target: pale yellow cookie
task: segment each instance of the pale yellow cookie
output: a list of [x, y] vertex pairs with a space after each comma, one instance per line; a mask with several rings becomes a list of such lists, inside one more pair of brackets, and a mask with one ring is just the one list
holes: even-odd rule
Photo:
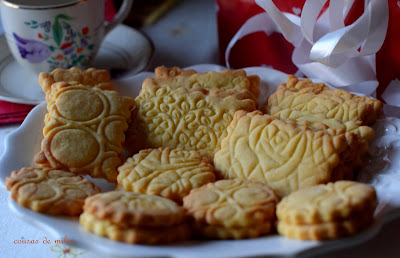
[[114, 240], [134, 244], [139, 244], [154, 245], [165, 244], [187, 240], [190, 236], [190, 227], [185, 223], [169, 227], [157, 227], [153, 228], [145, 227], [133, 227], [122, 224], [116, 224], [107, 219], [99, 219], [92, 215], [86, 212], [84, 212], [80, 217], [80, 224], [87, 230], [101, 236], [107, 237]]
[[301, 225], [291, 224], [280, 221], [278, 221], [277, 228], [279, 234], [283, 235], [289, 238], [304, 240], [316, 240], [318, 241], [323, 240], [334, 239], [351, 235], [353, 235], [363, 230], [371, 224], [373, 220], [371, 212], [368, 216], [362, 216], [345, 220], [341, 220], [330, 222], [324, 222], [313, 224], [307, 224]]
[[322, 222], [330, 222], [334, 221], [360, 217], [360, 215], [367, 211], [370, 215], [376, 207], [377, 201], [376, 193], [373, 186], [353, 181], [338, 181], [334, 183], [323, 184], [305, 188], [292, 193], [283, 199], [278, 205], [277, 214], [279, 220], [289, 224], [310, 224]]
[[172, 89], [170, 86], [160, 87], [153, 85], [144, 85], [138, 97], [135, 99], [138, 107], [135, 119], [128, 130], [125, 148], [134, 154], [143, 149], [163, 147], [180, 148], [187, 150], [197, 150], [199, 154], [212, 160], [213, 156], [218, 149], [222, 138], [226, 135], [226, 128], [232, 120], [235, 111], [240, 110], [253, 111], [256, 107], [254, 101], [248, 98], [242, 93], [233, 90], [221, 91], [217, 89], [205, 90], [191, 90], [184, 88]]
[[184, 223], [185, 214], [184, 209], [171, 200], [161, 197], [153, 195], [148, 195], [139, 193], [122, 191], [113, 191], [105, 193], [99, 194], [92, 196], [85, 201], [84, 208], [85, 212], [93, 215], [98, 219], [106, 219], [115, 224], [122, 224], [137, 227], [168, 227]]
[[152, 84], [160, 86], [168, 86], [174, 89], [181, 87], [184, 87], [190, 89], [194, 89], [203, 88], [209, 90], [215, 88], [222, 90], [228, 90], [232, 89], [238, 91], [248, 91], [252, 94], [250, 96], [256, 103], [260, 92], [259, 88], [260, 78], [256, 75], [247, 75], [245, 71], [241, 69], [235, 70], [226, 70], [219, 72], [212, 71], [205, 73], [198, 73], [194, 70], [184, 70], [178, 67], [168, 68], [161, 66], [155, 69], [156, 78], [147, 78], [143, 84]]
[[159, 148], [157, 149], [150, 149], [142, 150], [131, 158], [128, 158], [124, 164], [118, 168], [119, 174], [117, 178], [118, 184], [122, 186], [126, 191], [131, 191], [161, 196], [175, 201], [181, 203], [183, 197], [189, 194], [190, 190], [201, 186], [207, 183], [215, 181], [214, 167], [208, 161], [208, 159], [201, 156], [195, 151], [186, 151], [181, 149]]
[[306, 120], [315, 123], [323, 123], [331, 128], [338, 129], [344, 129], [355, 134], [359, 137], [359, 145], [367, 145], [367, 142], [371, 140], [374, 134], [374, 130], [367, 125], [374, 123], [383, 106], [381, 101], [367, 97], [359, 97], [343, 90], [331, 90], [322, 83], [314, 83], [309, 79], [305, 79], [299, 80], [295, 75], [289, 75], [286, 83], [280, 85], [275, 93], [268, 98], [268, 103], [262, 110], [266, 113], [284, 119], [294, 119], [298, 121]]
[[192, 225], [193, 231], [197, 233], [200, 236], [211, 239], [237, 239], [256, 238], [260, 236], [266, 235], [270, 233], [274, 226], [275, 221], [273, 222], [268, 221], [256, 225], [252, 225], [244, 227], [227, 227], [215, 225], [210, 225], [202, 223], [195, 222]]
[[262, 182], [273, 188], [279, 196], [284, 196], [300, 188], [342, 179], [350, 173], [341, 174], [336, 168], [351, 161], [355, 160], [349, 144], [356, 141], [353, 135], [342, 130], [328, 129], [323, 125], [312, 124], [307, 122], [299, 123], [292, 121], [283, 121], [276, 117], [265, 115], [258, 111], [247, 113], [243, 111], [238, 111], [228, 129], [228, 134], [222, 141], [220, 150], [215, 154], [214, 161], [216, 172], [218, 178], [232, 179], [234, 178], [254, 180]]
[[58, 68], [54, 70], [50, 73], [40, 73], [38, 79], [40, 85], [43, 91], [47, 94], [51, 89], [51, 85], [57, 82], [67, 82], [71, 84], [77, 83], [78, 84], [82, 84], [90, 86], [96, 86], [105, 89], [110, 90], [114, 90], [114, 84], [110, 80], [110, 75], [108, 71], [104, 70], [99, 70], [92, 68], [86, 70], [82, 70], [73, 66], [72, 68], [68, 69], [62, 69]]
[[184, 207], [193, 219], [197, 233], [203, 236], [213, 238], [233, 238], [238, 239], [242, 238], [255, 237], [268, 233], [275, 220], [275, 207], [279, 199], [273, 190], [264, 184], [254, 181], [235, 179], [237, 180], [221, 180], [214, 183], [210, 183], [199, 188], [193, 190], [183, 199]]
[[6, 187], [11, 193], [11, 197], [21, 205], [29, 208], [34, 211], [54, 215], [61, 215], [76, 216], [82, 213], [84, 201], [88, 196], [101, 192], [100, 188], [96, 187], [91, 181], [82, 177], [69, 172], [47, 168], [22, 168], [21, 170], [12, 172], [10, 176], [6, 178]]
[[123, 151], [124, 133], [127, 129], [134, 102], [132, 98], [120, 96], [117, 92], [83, 85], [72, 85], [62, 82], [52, 84], [51, 91], [46, 94], [52, 96], [47, 104], [48, 113], [45, 117], [45, 126], [43, 130], [44, 138], [41, 145], [41, 152], [36, 156], [35, 161], [42, 166], [67, 170], [80, 174], [87, 174], [97, 178], [102, 178], [115, 183], [117, 175], [117, 169], [124, 161]]
[[377, 198], [375, 190], [372, 186], [352, 181], [339, 181], [323, 185], [318, 185], [298, 190], [287, 196], [277, 205], [278, 228], [278, 232], [288, 237], [302, 239], [318, 240], [331, 239], [354, 234], [371, 224], [373, 220], [373, 214], [377, 204]]

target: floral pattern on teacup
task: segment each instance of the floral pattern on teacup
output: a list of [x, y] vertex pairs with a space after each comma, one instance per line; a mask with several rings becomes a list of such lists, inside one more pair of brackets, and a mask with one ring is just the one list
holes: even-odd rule
[[15, 33], [13, 35], [21, 57], [31, 63], [39, 63], [45, 61], [49, 63], [50, 71], [58, 67], [66, 69], [75, 66], [84, 65], [90, 62], [93, 57], [90, 53], [95, 47], [95, 45], [91, 43], [91, 37], [89, 34], [89, 27], [85, 27], [79, 30], [79, 29], [74, 28], [68, 21], [75, 19], [64, 14], [60, 14], [55, 17], [53, 22], [48, 20], [41, 22], [33, 20], [24, 22], [24, 24], [35, 30], [38, 30], [37, 39], [27, 39], [20, 36]]

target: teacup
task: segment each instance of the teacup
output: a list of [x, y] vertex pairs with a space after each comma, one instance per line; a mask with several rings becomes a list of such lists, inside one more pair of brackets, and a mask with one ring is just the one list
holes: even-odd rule
[[105, 21], [105, 0], [0, 0], [0, 13], [5, 34], [11, 52], [20, 65], [36, 74], [43, 72], [50, 72], [56, 68], [64, 68], [77, 67], [83, 69], [90, 67], [104, 37], [107, 33], [126, 18], [130, 11], [133, 0], [124, 0], [119, 11], [111, 21]]

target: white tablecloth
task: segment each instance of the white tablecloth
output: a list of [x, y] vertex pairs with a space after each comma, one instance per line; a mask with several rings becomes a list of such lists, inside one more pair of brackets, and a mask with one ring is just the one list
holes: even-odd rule
[[[214, 0], [190, 0], [184, 1], [171, 11], [154, 25], [142, 29], [153, 41], [156, 48], [155, 56], [150, 69], [160, 65], [184, 67], [202, 63], [217, 63], [217, 32], [216, 27], [215, 4]], [[0, 257], [67, 257], [99, 257], [94, 253], [60, 244], [55, 244], [53, 238], [48, 234], [17, 218], [10, 210], [7, 205], [9, 194], [5, 189], [0, 188], [0, 220], [1, 224], [0, 243]], [[399, 257], [400, 251], [399, 239], [400, 229], [400, 218], [383, 227], [382, 231], [374, 238], [360, 245], [325, 254], [324, 257]], [[16, 129], [19, 124], [0, 126], [0, 155], [3, 151], [3, 143], [6, 136]], [[16, 244], [20, 239], [29, 240], [38, 240], [39, 244]], [[46, 237], [52, 243], [42, 244]], [[0, 34], [2, 30], [0, 25]]]

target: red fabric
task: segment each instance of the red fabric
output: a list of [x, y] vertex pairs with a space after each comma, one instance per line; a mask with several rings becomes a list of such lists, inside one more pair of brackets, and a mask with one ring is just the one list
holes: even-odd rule
[[[293, 73], [298, 70], [291, 61], [291, 57], [293, 50], [293, 46], [284, 39], [282, 35], [275, 33], [267, 37], [263, 32], [257, 32], [246, 37], [238, 41], [231, 51], [230, 61], [232, 68], [238, 68], [264, 65], [271, 66], [275, 69], [288, 73]], [[377, 90], [378, 98], [383, 92], [391, 81], [395, 79], [400, 79], [400, 1], [388, 0], [389, 6], [389, 24], [386, 37], [383, 45], [376, 55], [376, 64], [377, 78], [379, 82], [379, 86]], [[218, 24], [219, 44], [220, 62], [224, 65], [224, 56], [226, 47], [234, 35], [239, 29], [245, 21], [254, 15], [265, 11], [252, 0], [217, 0], [218, 7], [217, 18]], [[274, 2], [282, 12], [298, 13], [304, 4], [305, 0], [274, 0]], [[345, 20], [346, 25], [352, 24], [355, 21], [364, 13], [364, 0], [355, 0], [351, 9]]]
[[[269, 66], [287, 73], [295, 73], [297, 70], [296, 66], [291, 62], [291, 56], [294, 48], [290, 43], [286, 41], [282, 35], [278, 33], [274, 33], [269, 36], [262, 32], [258, 32], [247, 36], [237, 42], [237, 44], [232, 48], [230, 58], [230, 65], [234, 68], [240, 68], [254, 66]], [[259, 13], [264, 12], [253, 0], [217, 0], [218, 8], [217, 16], [219, 43], [219, 52], [221, 64], [225, 64], [224, 60], [224, 56], [226, 48], [231, 39], [247, 19]], [[285, 1], [277, 0], [273, 1], [281, 11], [293, 13], [298, 10], [301, 10], [305, 0], [289, 0]]]
[[383, 45], [379, 52], [377, 53], [376, 58], [377, 77], [379, 82], [379, 87], [377, 91], [378, 96], [382, 96], [381, 95], [391, 81], [395, 79], [400, 79], [400, 13], [400, 6], [398, 1], [389, 0], [389, 24], [386, 37]]
[[[377, 96], [380, 97], [391, 81], [395, 79], [400, 79], [400, 33], [399, 35], [400, 27], [399, 19], [400, 15], [400, 7], [398, 1], [388, 0], [389, 6], [389, 22], [385, 40], [381, 48], [376, 55], [376, 66], [377, 78], [379, 82], [379, 86], [377, 90]], [[346, 25], [352, 23], [360, 17], [364, 10], [364, 0], [355, 0], [351, 10], [348, 15], [346, 21]]]
[[116, 12], [113, 0], [107, 0], [105, 6], [105, 20], [110, 21], [115, 16]]
[[2, 101], [0, 101], [0, 124], [14, 123], [23, 121], [28, 113], [29, 113], [34, 106], [32, 105], [19, 104]]

